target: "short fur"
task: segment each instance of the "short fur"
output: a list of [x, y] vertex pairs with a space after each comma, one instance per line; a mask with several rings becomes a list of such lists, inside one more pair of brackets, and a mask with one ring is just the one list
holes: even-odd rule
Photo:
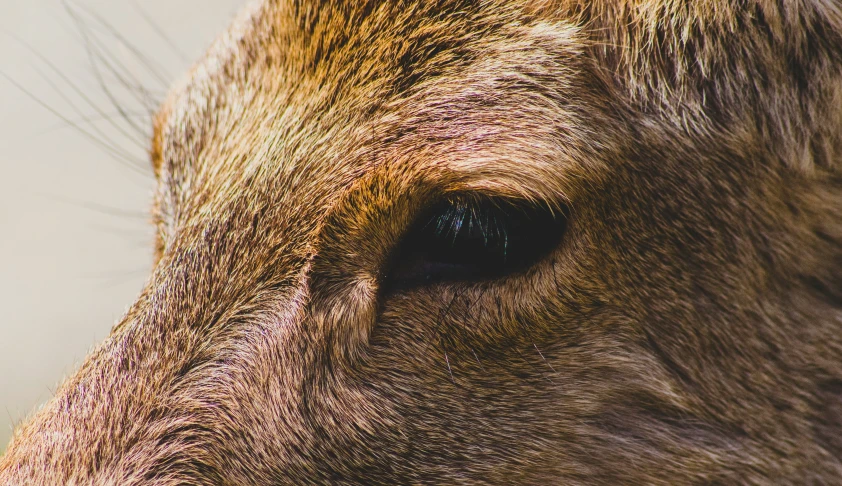
[[[839, 484], [842, 474], [842, 5], [834, 1], [483, 1], [266, 0], [249, 8], [172, 93], [158, 115], [152, 155], [159, 183], [154, 212], [159, 231], [157, 265], [142, 295], [109, 337], [44, 407], [19, 429], [0, 465], [0, 484], [766, 484]], [[450, 282], [388, 292], [383, 279], [394, 246], [430, 202], [455, 192], [511, 197], [570, 209], [569, 227], [559, 247], [525, 272], [475, 283]]]

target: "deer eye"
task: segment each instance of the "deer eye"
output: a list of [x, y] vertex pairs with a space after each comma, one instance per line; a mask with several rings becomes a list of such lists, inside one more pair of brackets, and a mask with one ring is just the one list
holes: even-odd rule
[[566, 218], [562, 211], [523, 202], [500, 199], [476, 199], [456, 198], [436, 204], [409, 229], [395, 254], [387, 280], [389, 286], [404, 287], [444, 281], [476, 280], [497, 278], [526, 269], [550, 252], [560, 241], [566, 227]]

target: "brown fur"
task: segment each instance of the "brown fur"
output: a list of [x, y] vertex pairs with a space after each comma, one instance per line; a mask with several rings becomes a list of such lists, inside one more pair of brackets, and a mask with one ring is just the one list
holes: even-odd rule
[[[1, 484], [563, 484], [842, 483], [842, 6], [837, 2], [595, 1], [392, 2], [275, 0], [258, 3], [237, 21], [165, 103], [157, 119], [153, 158], [159, 185], [154, 212], [159, 230], [158, 261], [145, 291], [111, 335], [41, 411], [19, 430], [0, 465]], [[473, 283], [450, 282], [386, 292], [382, 276], [403, 233], [431, 201], [456, 191], [511, 197], [570, 209], [569, 227], [559, 247], [525, 272]]]

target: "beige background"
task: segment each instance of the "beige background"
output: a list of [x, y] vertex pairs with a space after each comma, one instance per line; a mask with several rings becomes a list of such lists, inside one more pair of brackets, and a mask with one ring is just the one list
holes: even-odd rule
[[[50, 397], [59, 382], [77, 366], [94, 344], [102, 339], [138, 293], [150, 268], [152, 236], [146, 215], [153, 183], [145, 152], [149, 112], [164, 95], [167, 85], [186, 70], [243, 5], [241, 0], [0, 0], [0, 451], [4, 450], [15, 424]], [[123, 120], [100, 84], [100, 78], [132, 121]], [[70, 120], [89, 135], [69, 126]], [[109, 152], [100, 145], [113, 145]]]

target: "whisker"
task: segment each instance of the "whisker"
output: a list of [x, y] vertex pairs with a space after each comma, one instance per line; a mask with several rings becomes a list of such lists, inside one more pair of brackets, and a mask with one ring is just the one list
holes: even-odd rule
[[[101, 89], [108, 99], [111, 104], [120, 114], [123, 120], [131, 126], [136, 132], [144, 134], [145, 139], [147, 135], [146, 130], [133, 121], [127, 114], [125, 110], [105, 81], [99, 68], [96, 61], [97, 54], [90, 48], [92, 44], [87, 44], [86, 49], [88, 53], [94, 75]], [[137, 100], [145, 104], [146, 111], [152, 111], [147, 100], [142, 100], [136, 97]], [[118, 81], [125, 86], [128, 81], [118, 76]], [[110, 66], [106, 61], [106, 66]], [[100, 61], [104, 58], [100, 57]]]
[[483, 366], [478, 357], [478, 356], [473, 348], [471, 350], [481, 370], [481, 371], [485, 372], [484, 366]]
[[99, 281], [97, 287], [103, 288], [107, 288], [128, 283], [137, 277], [143, 275], [147, 275], [149, 271], [148, 268], [136, 268], [138, 269], [116, 272], [112, 272], [97, 274], [88, 274], [82, 275], [82, 278]]
[[452, 381], [454, 385], [456, 384], [455, 381], [452, 371], [450, 363], [448, 357], [447, 352], [444, 352], [444, 356], [446, 361], [448, 370]]
[[[443, 324], [443, 322], [447, 317], [456, 301], [461, 295], [461, 291], [456, 291], [447, 306], [439, 313], [439, 317], [436, 325], [433, 331], [435, 337], [441, 340], [442, 336], [441, 328]], [[432, 339], [426, 342], [421, 352], [425, 352], [432, 342]]]
[[133, 240], [138, 237], [143, 236], [145, 237], [148, 233], [145, 228], [119, 228], [114, 226], [101, 224], [89, 224], [85, 226], [92, 231], [90, 232], [100, 232], [104, 234], [107, 234], [128, 240]]
[[[8, 418], [8, 422], [10, 430], [10, 431], [14, 431], [14, 430], [20, 422], [20, 420], [16, 420], [13, 418], [8, 406], [4, 406], [4, 409]], [[1, 453], [3, 451], [1, 450], [0, 450]]]
[[183, 63], [188, 63], [191, 61], [188, 56], [183, 53], [176, 44], [160, 27], [148, 14], [140, 5], [136, 0], [130, 0], [134, 8], [152, 30], [165, 42], [180, 59]]
[[[154, 96], [141, 86], [132, 81], [133, 76], [129, 70], [105, 48], [89, 30], [81, 17], [74, 14], [71, 9], [67, 11], [76, 24], [77, 29], [82, 38], [95, 78], [111, 104], [121, 115], [124, 121], [146, 140], [149, 135], [146, 127], [141, 127], [125, 114], [125, 110], [106, 82], [99, 65], [103, 64], [116, 79], [151, 115], [154, 111], [158, 103]], [[124, 72], [119, 72], [118, 67]]]
[[533, 345], [539, 355], [553, 372], [554, 373], [556, 373], [556, 371], [553, 367], [551, 363], [546, 359], [540, 350], [534, 342], [533, 341]]
[[[84, 116], [77, 118], [71, 119], [71, 123], [82, 125], [92, 125], [98, 122], [105, 121], [112, 122], [117, 118], [121, 117], [120, 113], [114, 112], [106, 113]], [[35, 135], [44, 135], [51, 132], [67, 128], [72, 128], [72, 126], [65, 123], [56, 123], [56, 124], [49, 126], [43, 130], [35, 133]], [[142, 119], [149, 119], [149, 114], [145, 112], [126, 112], [127, 116]]]
[[[71, 108], [78, 116], [84, 116], [82, 110], [54, 83], [51, 78], [38, 68], [32, 67], [39, 75]], [[114, 123], [109, 124], [122, 135], [142, 150], [146, 148], [133, 136], [125, 131], [118, 125]], [[112, 138], [105, 133], [95, 124], [90, 124], [90, 127], [93, 132], [100, 136], [102, 140], [109, 140]], [[79, 93], [87, 103], [97, 111], [97, 114], [104, 115], [100, 110], [101, 109], [82, 93]], [[125, 153], [128, 157], [132, 157], [129, 153], [120, 149], [118, 145], [109, 143], [115, 150], [119, 150]]]
[[[78, 96], [101, 116], [105, 114], [95, 102], [52, 62], [21, 38], [7, 31], [6, 34], [25, 48], [44, 64]], [[95, 126], [91, 126], [93, 132], [100, 136], [100, 144], [107, 145], [115, 152], [122, 154], [120, 158], [132, 160], [129, 165], [142, 167], [146, 164], [139, 160], [135, 160], [131, 154], [120, 149], [116, 145], [106, 142], [111, 138]], [[56, 85], [52, 78], [39, 69], [33, 66], [35, 70], [42, 78], [73, 110], [79, 116], [85, 116], [80, 108], [72, 102], [65, 92]], [[69, 121], [68, 117], [61, 115], [61, 119], [78, 130], [80, 128], [74, 123]], [[29, 97], [39, 102], [43, 106], [47, 106], [30, 92]], [[128, 139], [138, 143], [136, 139], [123, 132]], [[111, 123], [114, 128], [121, 131], [118, 125]], [[48, 107], [54, 113], [59, 112], [52, 108]], [[147, 148], [143, 147], [144, 153]]]
[[146, 171], [142, 171], [138, 165], [138, 160], [133, 159], [95, 136], [83, 128], [75, 124], [64, 115], [40, 99], [21, 84], [4, 72], [0, 70], [0, 76], [8, 81], [28, 97], [60, 119], [71, 126], [78, 132], [87, 138], [110, 155], [125, 163], [130, 168], [136, 172], [145, 176], [149, 175]]
[[105, 215], [147, 220], [150, 218], [150, 215], [144, 211], [134, 211], [115, 208], [93, 202], [80, 200], [56, 195], [44, 194], [43, 197], [55, 201], [100, 213]]
[[163, 94], [154, 92], [138, 82], [131, 70], [116, 57], [101, 40], [86, 30], [81, 33], [86, 44], [86, 48], [101, 85], [105, 85], [105, 78], [97, 67], [96, 58], [101, 63], [121, 86], [138, 102], [143, 105], [150, 112], [154, 112]]
[[529, 366], [534, 369], [536, 373], [540, 375], [540, 377], [546, 380], [551, 383], [555, 384], [554, 380], [544, 371], [540, 370], [534, 362], [529, 360], [519, 348], [516, 345], [514, 348], [522, 360]]
[[[90, 8], [86, 6], [77, 4], [76, 8], [85, 13], [93, 19], [112, 36], [117, 40], [135, 56], [137, 60], [146, 67], [153, 76], [157, 77], [165, 88], [169, 86], [171, 77], [162, 66], [152, 61], [131, 43], [100, 15]], [[79, 16], [74, 12], [70, 6], [71, 0], [62, 0], [66, 9], [76, 19], [81, 20]]]

